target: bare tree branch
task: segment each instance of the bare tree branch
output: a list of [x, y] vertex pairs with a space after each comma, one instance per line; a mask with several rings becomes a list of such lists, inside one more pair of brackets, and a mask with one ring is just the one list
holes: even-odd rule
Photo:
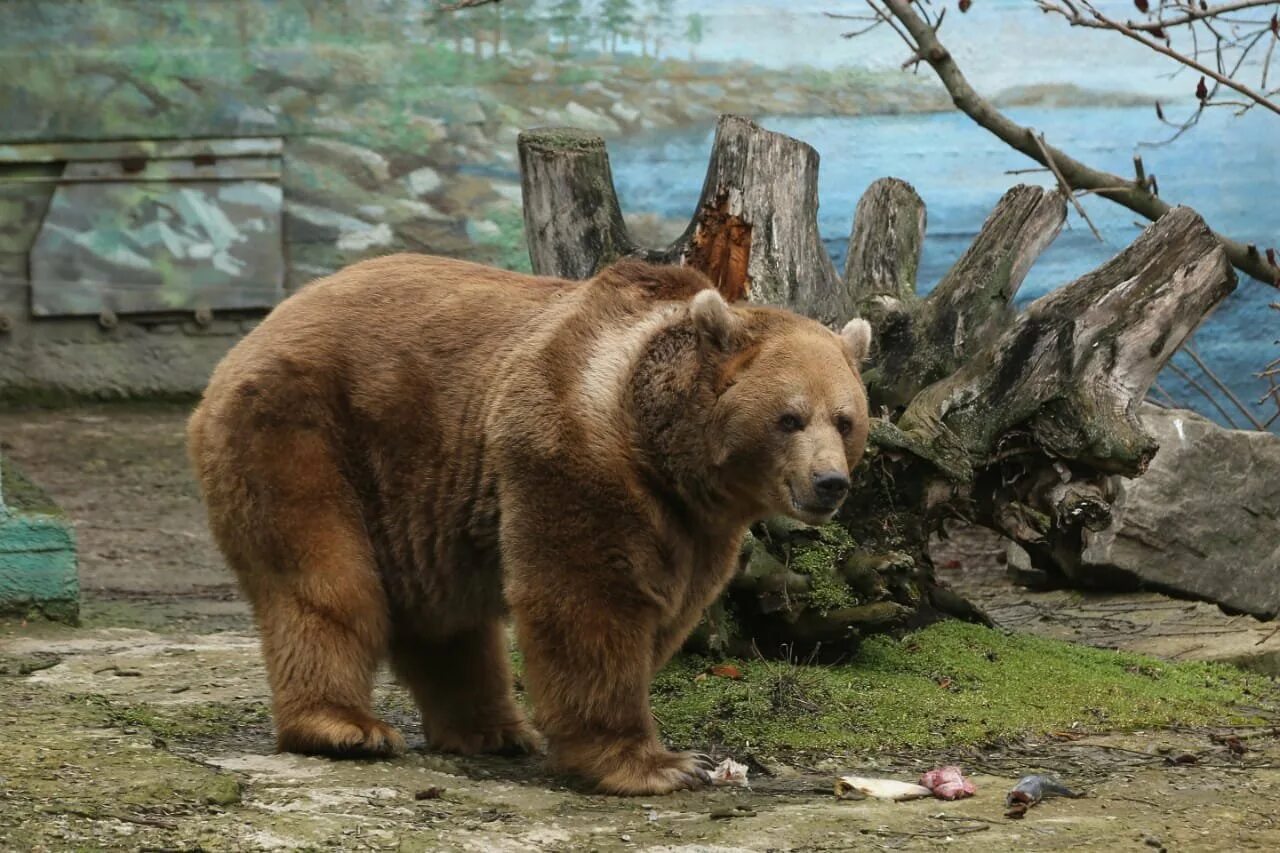
[[[1246, 9], [1277, 5], [1277, 0], [1239, 0], [1238, 2], [1221, 4], [1216, 6], [1196, 7], [1189, 5], [1183, 6], [1184, 13], [1171, 18], [1159, 18], [1153, 21], [1141, 22], [1127, 21], [1126, 25], [1131, 29], [1148, 32], [1158, 32], [1205, 19], [1221, 18], [1225, 15]], [[1072, 7], [1069, 9], [1048, 0], [1037, 0], [1037, 4], [1044, 12], [1060, 14], [1068, 20], [1071, 25], [1102, 29], [1111, 29], [1111, 25], [1081, 16]]]
[[[1150, 188], [1089, 166], [1046, 143], [1042, 152], [1031, 130], [1012, 121], [975, 91], [946, 48], [941, 44], [933, 27], [917, 14], [910, 0], [883, 0], [884, 4], [910, 36], [912, 50], [933, 68], [958, 109], [1013, 148], [1047, 167], [1050, 159], [1073, 188], [1090, 190], [1151, 220], [1157, 219], [1173, 208], [1155, 195]], [[1280, 288], [1280, 267], [1263, 259], [1255, 246], [1251, 252], [1245, 244], [1215, 232], [1224, 247], [1231, 262], [1236, 268], [1262, 282]]]
[[[1096, 19], [1116, 31], [1154, 51], [1173, 59], [1193, 69], [1227, 87], [1236, 91], [1258, 104], [1280, 115], [1280, 105], [1270, 100], [1263, 94], [1255, 91], [1247, 85], [1238, 82], [1220, 70], [1216, 70], [1204, 65], [1193, 58], [1182, 54], [1125, 25], [1107, 17], [1088, 3], [1083, 4]], [[1218, 55], [1218, 63], [1221, 69], [1223, 65], [1220, 49]]]

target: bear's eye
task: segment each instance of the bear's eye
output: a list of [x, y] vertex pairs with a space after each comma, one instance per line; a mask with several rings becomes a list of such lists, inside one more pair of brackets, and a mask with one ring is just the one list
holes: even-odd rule
[[798, 415], [792, 413], [788, 413], [781, 416], [778, 422], [778, 426], [783, 432], [792, 433], [802, 431], [805, 426], [803, 419]]
[[841, 436], [847, 437], [852, 430], [853, 426], [852, 420], [848, 417], [843, 415], [838, 415], [835, 420], [836, 427]]

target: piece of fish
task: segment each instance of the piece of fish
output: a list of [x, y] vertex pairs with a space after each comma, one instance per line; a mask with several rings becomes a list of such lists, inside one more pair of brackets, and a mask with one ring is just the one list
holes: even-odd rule
[[1083, 797], [1083, 793], [1073, 791], [1050, 777], [1039, 775], [1023, 776], [1007, 795], [1006, 802], [1008, 809], [1006, 816], [1013, 818], [1021, 818], [1027, 810], [1045, 798], [1057, 796], [1072, 798]]
[[943, 766], [927, 772], [920, 777], [919, 784], [931, 790], [935, 797], [945, 800], [955, 800], [971, 796], [977, 792], [974, 783], [964, 777], [959, 766]]
[[931, 789], [920, 785], [892, 780], [853, 776], [838, 777], [835, 783], [835, 793], [838, 799], [854, 798], [855, 794], [881, 799], [901, 801], [933, 796]]

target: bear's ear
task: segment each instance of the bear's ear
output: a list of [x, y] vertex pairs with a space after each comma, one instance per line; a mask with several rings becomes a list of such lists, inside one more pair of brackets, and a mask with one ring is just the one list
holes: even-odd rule
[[733, 311], [718, 291], [712, 288], [707, 288], [697, 293], [690, 303], [690, 318], [701, 339], [720, 350], [731, 350], [745, 338], [746, 325], [743, 319]]
[[863, 319], [852, 319], [844, 326], [840, 333], [840, 337], [852, 363], [856, 366], [860, 365], [866, 358], [870, 351], [872, 332], [869, 323]]

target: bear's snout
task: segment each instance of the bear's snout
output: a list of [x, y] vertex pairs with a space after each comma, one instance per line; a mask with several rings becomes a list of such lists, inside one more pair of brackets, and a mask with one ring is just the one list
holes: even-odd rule
[[833, 510], [837, 508], [849, 492], [851, 485], [850, 479], [845, 473], [838, 471], [829, 471], [813, 474], [813, 491], [819, 508], [825, 510]]

